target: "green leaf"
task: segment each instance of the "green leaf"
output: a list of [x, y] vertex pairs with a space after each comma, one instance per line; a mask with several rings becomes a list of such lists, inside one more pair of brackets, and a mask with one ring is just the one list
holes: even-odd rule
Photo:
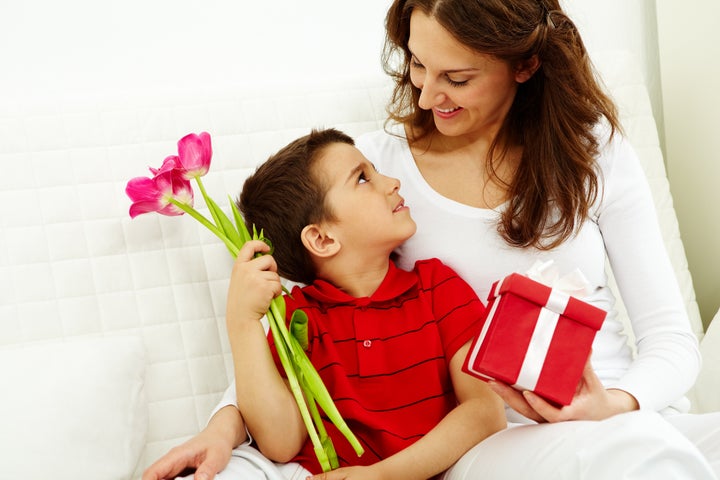
[[301, 371], [305, 381], [314, 398], [330, 420], [346, 438], [353, 447], [357, 455], [360, 456], [364, 453], [364, 449], [357, 438], [343, 419], [330, 395], [319, 374], [303, 350], [298, 341], [294, 336], [290, 336], [290, 352], [293, 362], [297, 367], [298, 371]]
[[231, 221], [213, 199], [207, 197], [207, 204], [218, 226], [235, 245], [241, 248], [244, 243], [239, 233]]
[[304, 351], [307, 351], [309, 345], [308, 334], [308, 318], [306, 313], [300, 309], [296, 309], [292, 314], [290, 322], [290, 332], [297, 340]]
[[251, 239], [251, 237], [244, 220], [236, 204], [228, 194], [229, 201], [234, 218], [237, 230], [241, 237], [243, 244]]
[[286, 317], [286, 304], [283, 298], [281, 297], [275, 297], [272, 301], [275, 303], [278, 308], [279, 315], [280, 315], [283, 321]]
[[[313, 396], [328, 417], [354, 448], [357, 455], [361, 456], [365, 451], [340, 414], [320, 376], [295, 337], [291, 335], [284, 322], [276, 321], [270, 324], [271, 330], [276, 327], [277, 331], [273, 330], [274, 339], [276, 334], [287, 346], [291, 358], [291, 362], [295, 367], [297, 372], [301, 372]], [[268, 316], [275, 319], [280, 318], [277, 302], [282, 297], [277, 297], [271, 302]]]
[[320, 445], [314, 445], [314, 451], [323, 471], [324, 472], [331, 471], [332, 467], [326, 454], [323, 445], [319, 444]]
[[290, 386], [291, 391], [297, 404], [305, 426], [321, 465], [328, 465], [329, 469], [329, 461], [323, 450], [322, 444], [317, 431], [314, 426], [314, 422], [298, 378], [301, 371], [302, 367], [296, 364], [292, 361], [291, 348], [283, 338], [281, 324], [284, 328], [284, 317], [277, 317], [277, 305], [271, 304], [271, 308], [267, 315], [271, 333], [276, 346], [276, 349]]
[[332, 442], [332, 438], [326, 435], [323, 437], [321, 437], [321, 443], [326, 454], [327, 455], [331, 470], [339, 467], [339, 463], [336, 451]]
[[[316, 401], [312, 394], [302, 370], [300, 370], [298, 376], [299, 382], [308, 406], [309, 411], [315, 425], [319, 438], [319, 445], [327, 461], [327, 468], [322, 461], [324, 471], [329, 471], [326, 469], [337, 469], [339, 465], [336, 452], [332, 440], [328, 435], [321, 416], [317, 407]], [[317, 452], [318, 445], [315, 446]]]

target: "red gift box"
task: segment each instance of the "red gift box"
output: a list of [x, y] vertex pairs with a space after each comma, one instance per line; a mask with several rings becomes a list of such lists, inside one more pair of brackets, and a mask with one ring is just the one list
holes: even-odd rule
[[511, 385], [520, 390], [530, 390], [555, 404], [566, 405], [571, 402], [590, 352], [595, 335], [605, 318], [607, 312], [563, 292], [533, 280], [521, 274], [514, 273], [495, 283], [488, 296], [488, 309], [481, 330], [474, 340], [463, 366], [465, 372], [485, 380], [494, 379]]

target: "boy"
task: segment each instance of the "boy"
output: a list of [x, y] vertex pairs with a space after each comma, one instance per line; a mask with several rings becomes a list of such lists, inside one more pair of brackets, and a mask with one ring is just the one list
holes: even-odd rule
[[355, 147], [352, 139], [335, 129], [312, 132], [279, 151], [246, 180], [238, 204], [247, 223], [261, 229], [274, 244], [274, 255], [253, 256], [269, 249], [263, 242], [250, 242], [241, 250], [231, 276], [226, 319], [234, 362], [238, 406], [263, 455], [278, 462], [296, 461], [314, 474], [321, 473], [296, 404], [276, 365], [260, 321], [274, 296], [281, 294], [280, 276], [309, 285], [304, 288], [295, 287], [286, 301], [288, 314], [300, 307], [309, 317], [309, 347], [307, 353], [328, 388], [341, 413], [366, 450], [359, 459], [345, 439], [326, 421], [342, 466], [363, 465], [357, 473], [337, 470], [326, 478], [358, 473], [367, 478], [428, 478], [444, 471], [472, 446], [505, 426], [503, 404], [482, 382], [461, 373], [461, 365], [484, 308], [470, 287], [448, 268], [435, 259], [417, 263], [414, 272], [399, 271], [389, 259], [394, 249], [415, 233], [416, 226], [398, 193], [400, 181], [379, 174]]
[[[233, 357], [238, 408], [221, 408], [225, 430], [232, 430], [239, 444], [243, 418], [263, 456], [283, 464], [282, 473], [294, 479], [314, 474], [321, 479], [428, 479], [446, 470], [474, 445], [507, 425], [502, 402], [485, 383], [461, 372], [461, 367], [484, 308], [472, 289], [451, 270], [435, 259], [418, 262], [411, 273], [397, 268], [389, 258], [394, 249], [415, 233], [416, 225], [398, 192], [399, 180], [380, 175], [354, 145], [352, 138], [332, 128], [298, 138], [266, 161], [246, 181], [237, 204], [249, 227], [256, 226], [274, 243], [274, 255], [259, 255], [270, 249], [263, 241], [246, 242], [234, 264], [229, 287], [226, 320]], [[288, 319], [298, 307], [308, 315], [308, 355], [345, 420], [366, 451], [360, 458], [330, 421], [324, 422], [336, 450], [341, 468], [322, 474], [302, 419], [261, 321], [273, 297], [282, 294], [280, 276], [308, 286], [294, 288], [286, 301]], [[222, 450], [208, 445], [223, 443], [225, 434], [207, 429], [189, 443], [155, 463], [143, 478], [167, 478], [158, 473], [201, 463]], [[232, 478], [242, 460], [234, 458], [219, 477]]]

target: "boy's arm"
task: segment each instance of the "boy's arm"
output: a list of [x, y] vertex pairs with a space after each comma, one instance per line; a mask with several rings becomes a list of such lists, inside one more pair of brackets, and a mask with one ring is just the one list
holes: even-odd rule
[[300, 450], [305, 441], [307, 434], [295, 400], [285, 382], [278, 371], [272, 356], [261, 320], [273, 298], [281, 293], [280, 279], [276, 272], [276, 267], [273, 257], [266, 255], [254, 258], [255, 253], [267, 251], [267, 245], [262, 242], [247, 242], [241, 250], [233, 267], [228, 294], [226, 317], [228, 336], [232, 352], [236, 385], [238, 407], [249, 431], [256, 441], [262, 453], [269, 459], [280, 462], [286, 462], [292, 459]]
[[330, 480], [348, 479], [357, 480], [365, 479], [384, 480], [417, 480], [430, 478], [452, 466], [462, 455], [485, 438], [506, 427], [506, 421], [503, 402], [484, 382], [462, 372], [461, 367], [470, 346], [469, 341], [455, 353], [450, 362], [450, 371], [456, 395], [459, 403], [450, 413], [427, 434], [407, 448], [373, 465], [366, 467], [350, 467], [328, 472], [326, 476], [314, 477]]

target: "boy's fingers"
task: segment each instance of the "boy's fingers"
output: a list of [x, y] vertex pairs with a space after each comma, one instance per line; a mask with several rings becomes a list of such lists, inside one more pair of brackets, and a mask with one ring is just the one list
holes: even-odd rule
[[248, 261], [254, 257], [256, 253], [261, 253], [268, 252], [270, 248], [267, 244], [261, 241], [257, 240], [252, 240], [245, 243], [240, 250], [238, 254], [238, 259], [244, 261]]

